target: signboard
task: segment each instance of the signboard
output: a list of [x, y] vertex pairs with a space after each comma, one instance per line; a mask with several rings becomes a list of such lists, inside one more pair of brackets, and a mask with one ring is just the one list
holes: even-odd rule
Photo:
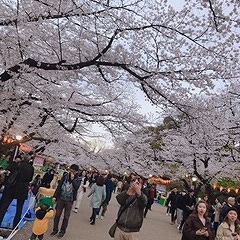
[[45, 158], [41, 156], [36, 156], [33, 161], [33, 165], [36, 166], [43, 166], [45, 161]]
[[157, 183], [156, 188], [157, 192], [164, 193], [166, 192], [166, 185], [158, 184]]

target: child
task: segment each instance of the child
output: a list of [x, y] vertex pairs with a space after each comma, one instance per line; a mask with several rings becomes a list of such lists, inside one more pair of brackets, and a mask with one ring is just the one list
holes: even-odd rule
[[44, 204], [39, 207], [37, 207], [36, 212], [36, 218], [33, 225], [32, 234], [29, 240], [36, 240], [38, 237], [38, 240], [42, 240], [45, 232], [47, 232], [48, 228], [48, 223], [50, 218], [53, 218], [54, 214], [54, 212], [52, 208], [50, 208], [48, 204]]

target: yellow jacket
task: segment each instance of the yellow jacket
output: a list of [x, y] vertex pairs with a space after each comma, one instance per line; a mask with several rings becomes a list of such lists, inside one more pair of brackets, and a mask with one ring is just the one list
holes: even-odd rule
[[[42, 220], [36, 218], [34, 222], [32, 232], [37, 235], [40, 235], [45, 233], [46, 231], [47, 233], [48, 227], [48, 223], [50, 218], [53, 218], [54, 214], [54, 210], [51, 209], [51, 210], [47, 212], [43, 219], [40, 219]], [[40, 209], [40, 208], [39, 206], [36, 210], [36, 211]]]

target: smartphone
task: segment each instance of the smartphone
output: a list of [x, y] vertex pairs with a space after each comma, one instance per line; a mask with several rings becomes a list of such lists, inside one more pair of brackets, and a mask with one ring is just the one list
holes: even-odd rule
[[140, 183], [138, 179], [135, 179], [134, 183], [139, 184]]

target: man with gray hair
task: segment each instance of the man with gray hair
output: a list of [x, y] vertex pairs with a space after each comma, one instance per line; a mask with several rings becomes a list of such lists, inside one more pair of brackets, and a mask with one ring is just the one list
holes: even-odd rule
[[233, 207], [234, 207], [235, 203], [235, 197], [228, 197], [227, 202], [223, 207], [220, 212], [219, 219], [220, 224], [222, 221], [223, 221], [227, 214], [229, 209]]

